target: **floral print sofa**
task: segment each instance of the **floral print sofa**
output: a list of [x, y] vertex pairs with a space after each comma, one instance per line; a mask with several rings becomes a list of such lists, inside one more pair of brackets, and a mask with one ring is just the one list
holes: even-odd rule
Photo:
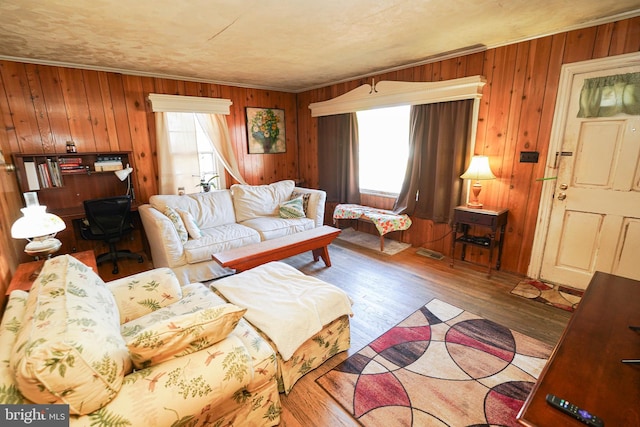
[[0, 325], [0, 404], [69, 404], [71, 426], [101, 426], [120, 425], [141, 426], [278, 425], [280, 417], [280, 405], [276, 375], [277, 366], [274, 351], [243, 317], [245, 310], [222, 300], [200, 282], [182, 286], [169, 268], [159, 268], [106, 283], [91, 269], [68, 254], [47, 261], [29, 293], [22, 291], [12, 291]]

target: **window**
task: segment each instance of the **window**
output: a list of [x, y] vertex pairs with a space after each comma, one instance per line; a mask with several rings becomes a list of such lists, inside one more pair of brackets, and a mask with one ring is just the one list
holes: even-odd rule
[[401, 189], [407, 165], [409, 144], [410, 105], [366, 110], [357, 112], [359, 145], [359, 171], [360, 191], [387, 194], [397, 196]]
[[199, 192], [199, 184], [201, 180], [207, 181], [214, 176], [219, 175], [212, 182], [216, 188], [225, 188], [224, 173], [220, 173], [223, 169], [217, 159], [213, 146], [196, 119], [193, 113], [167, 113], [168, 123], [168, 133], [176, 167], [174, 173], [176, 186], [184, 188], [186, 193]]

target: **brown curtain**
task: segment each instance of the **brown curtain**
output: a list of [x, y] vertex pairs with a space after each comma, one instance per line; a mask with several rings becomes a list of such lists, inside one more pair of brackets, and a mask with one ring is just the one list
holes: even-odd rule
[[318, 155], [319, 177], [319, 188], [327, 192], [327, 202], [348, 203], [360, 203], [359, 181], [358, 130], [356, 113], [343, 114], [320, 117], [318, 121]]
[[458, 177], [463, 173], [468, 142], [470, 135], [473, 100], [464, 100], [413, 106], [411, 112], [409, 157], [403, 185], [394, 207], [395, 213], [406, 213], [413, 216], [431, 220], [438, 223], [450, 222], [453, 208], [459, 204], [462, 188], [462, 180]]

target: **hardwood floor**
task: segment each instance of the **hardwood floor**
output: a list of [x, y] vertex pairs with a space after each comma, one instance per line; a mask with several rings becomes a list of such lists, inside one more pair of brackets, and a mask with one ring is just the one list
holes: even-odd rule
[[[290, 394], [281, 396], [283, 410], [281, 426], [291, 427], [304, 426], [359, 426], [321, 387], [315, 383], [315, 379], [363, 347], [432, 299], [437, 298], [552, 345], [558, 341], [570, 317], [570, 313], [536, 302], [511, 295], [510, 291], [522, 278], [508, 273], [494, 271], [490, 280], [486, 276], [486, 267], [456, 261], [455, 269], [450, 268], [448, 258], [438, 261], [415, 254], [418, 248], [411, 248], [391, 257], [337, 240], [329, 248], [332, 264], [329, 269], [321, 262], [314, 262], [310, 253], [301, 254], [284, 261], [304, 272], [344, 289], [352, 297], [354, 315], [351, 320], [351, 347], [349, 351], [337, 355], [320, 367], [299, 380]], [[120, 276], [125, 276], [150, 267], [146, 259], [143, 264], [128, 260], [120, 262]], [[99, 268], [101, 277], [106, 281], [114, 279], [107, 264]]]

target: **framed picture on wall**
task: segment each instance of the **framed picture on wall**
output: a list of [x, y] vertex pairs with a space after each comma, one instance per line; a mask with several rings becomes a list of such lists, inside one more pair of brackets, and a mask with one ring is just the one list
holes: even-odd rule
[[247, 128], [248, 150], [248, 154], [263, 154], [282, 153], [286, 152], [285, 123], [284, 110], [271, 108], [262, 108], [246, 107], [246, 118]]

